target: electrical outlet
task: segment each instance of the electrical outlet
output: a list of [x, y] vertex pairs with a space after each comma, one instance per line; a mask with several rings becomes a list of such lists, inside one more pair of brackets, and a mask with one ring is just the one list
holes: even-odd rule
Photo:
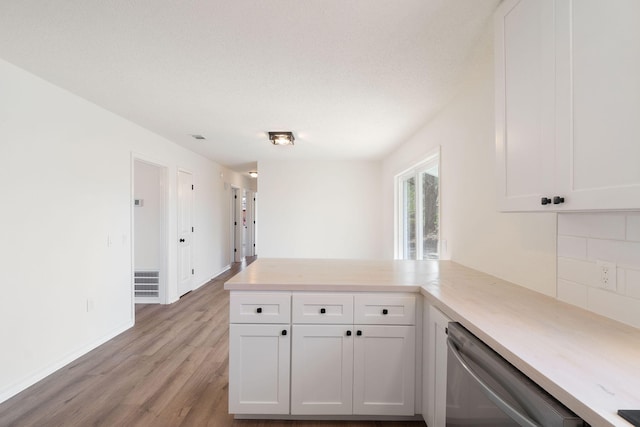
[[598, 283], [600, 287], [609, 290], [617, 291], [617, 271], [615, 263], [601, 260], [597, 260], [597, 270], [599, 275], [599, 279]]

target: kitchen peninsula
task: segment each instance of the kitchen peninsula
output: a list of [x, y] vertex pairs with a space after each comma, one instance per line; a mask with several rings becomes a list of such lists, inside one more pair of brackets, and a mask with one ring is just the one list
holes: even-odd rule
[[[406, 401], [408, 387], [414, 387], [415, 392], [407, 401], [397, 402], [392, 394], [387, 395], [390, 405], [403, 408], [397, 415], [426, 414], [434, 408], [430, 399], [438, 399], [429, 388], [429, 345], [435, 341], [429, 335], [429, 312], [436, 310], [465, 327], [578, 415], [594, 426], [626, 426], [631, 425], [617, 415], [617, 409], [640, 409], [640, 330], [561, 302], [549, 297], [449, 261], [383, 261], [283, 259], [259, 259], [224, 285], [231, 293], [230, 322], [230, 352], [236, 352], [233, 327], [265, 326], [271, 329], [268, 334], [284, 347], [274, 350], [287, 360], [271, 361], [278, 367], [275, 394], [283, 398], [277, 411], [269, 411], [270, 404], [262, 407], [252, 414], [296, 414], [294, 394], [288, 393], [298, 380], [295, 376], [295, 349], [290, 342], [296, 338], [296, 328], [343, 326], [339, 332], [347, 341], [367, 326], [390, 337], [398, 331], [396, 341], [403, 349], [390, 351], [390, 357], [406, 361], [410, 369], [394, 373], [398, 378], [393, 384]], [[356, 410], [358, 386], [353, 375], [353, 404], [323, 414], [367, 414], [366, 395], [364, 401], [364, 412]], [[238, 390], [240, 373], [230, 366], [230, 406]], [[246, 363], [260, 361], [260, 369], [269, 369], [269, 352], [265, 351]], [[356, 353], [351, 355], [354, 373], [359, 369]], [[261, 381], [275, 380], [266, 372], [260, 371]], [[265, 384], [263, 389], [255, 391], [268, 393], [270, 386]], [[384, 314], [371, 307], [387, 307]], [[229, 360], [243, 360], [238, 353]], [[405, 376], [412, 372], [415, 383]], [[230, 410], [235, 414], [242, 415], [242, 411]], [[315, 409], [309, 414], [322, 414]]]

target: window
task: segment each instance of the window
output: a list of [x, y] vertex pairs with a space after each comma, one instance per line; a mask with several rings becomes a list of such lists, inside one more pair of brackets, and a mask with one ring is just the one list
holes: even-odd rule
[[396, 176], [397, 201], [396, 254], [396, 259], [439, 259], [439, 155], [435, 154], [406, 172]]

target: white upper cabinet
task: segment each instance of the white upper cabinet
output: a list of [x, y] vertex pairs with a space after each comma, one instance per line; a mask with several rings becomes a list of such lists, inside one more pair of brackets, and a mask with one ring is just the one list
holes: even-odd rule
[[554, 20], [554, 2], [550, 0], [515, 0], [504, 2], [496, 13], [495, 43], [496, 77], [496, 152], [498, 168], [498, 198], [501, 210], [533, 210], [540, 204], [541, 197], [553, 191], [555, 131], [554, 126], [554, 89], [555, 57], [553, 32]]
[[[640, 208], [640, 88], [640, 4], [637, 0], [616, 0], [604, 2], [600, 0], [515, 0], [503, 3], [496, 14], [496, 149], [498, 172], [498, 198], [500, 210], [507, 211], [619, 210]], [[543, 205], [543, 198], [551, 202]]]

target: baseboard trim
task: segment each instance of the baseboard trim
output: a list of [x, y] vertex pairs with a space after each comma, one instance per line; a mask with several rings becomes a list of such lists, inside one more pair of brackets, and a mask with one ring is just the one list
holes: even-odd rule
[[227, 271], [230, 270], [231, 266], [227, 264], [222, 270], [215, 274], [210, 277], [195, 287], [194, 287], [193, 291], [203, 286], [213, 280]]
[[306, 420], [327, 421], [423, 421], [422, 415], [418, 414], [411, 416], [393, 416], [359, 415], [290, 415], [284, 414], [280, 415], [266, 414], [268, 415], [250, 414], [235, 414], [233, 418], [240, 420], [244, 419], [251, 420], [261, 419], [264, 420], [297, 420], [302, 421]]
[[41, 369], [8, 387], [0, 391], [0, 403], [1, 403], [11, 398], [60, 369], [84, 355], [113, 338], [130, 328], [134, 326], [134, 322], [129, 321], [124, 325], [114, 329], [104, 336], [94, 341], [87, 345], [80, 348], [57, 361]]

